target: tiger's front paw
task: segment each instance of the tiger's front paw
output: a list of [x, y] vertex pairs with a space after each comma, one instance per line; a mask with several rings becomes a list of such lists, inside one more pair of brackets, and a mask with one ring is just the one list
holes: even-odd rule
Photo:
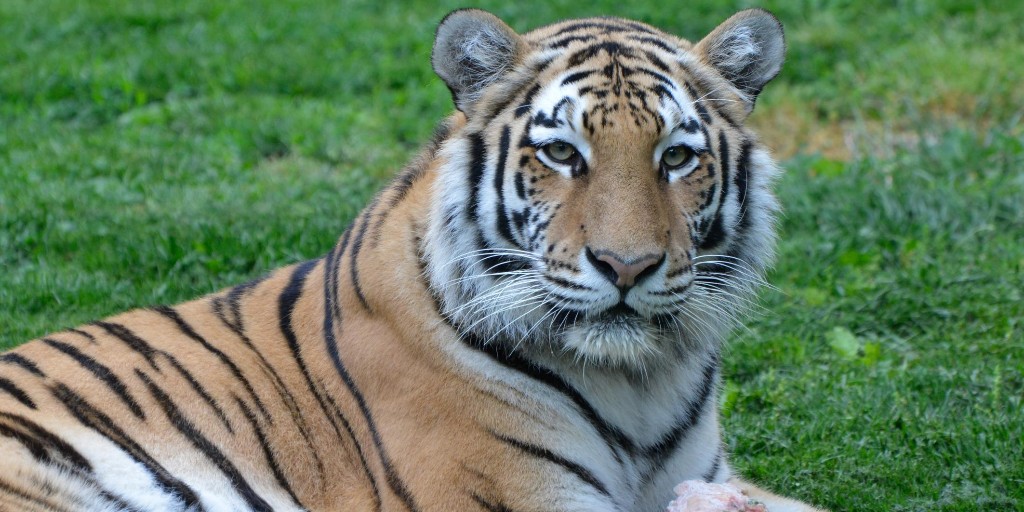
[[766, 507], [761, 503], [745, 495], [738, 489], [728, 484], [707, 483], [700, 480], [689, 480], [681, 483], [674, 488], [677, 498], [668, 505], [666, 512], [768, 512]]

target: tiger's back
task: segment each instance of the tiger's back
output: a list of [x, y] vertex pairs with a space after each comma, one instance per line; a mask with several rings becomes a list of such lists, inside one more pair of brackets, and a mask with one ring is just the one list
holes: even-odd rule
[[[771, 257], [774, 163], [742, 124], [760, 89], [781, 66], [781, 27], [764, 11], [741, 12], [696, 46], [638, 23], [610, 18], [566, 21], [520, 36], [488, 13], [464, 9], [443, 20], [434, 49], [434, 68], [450, 87], [459, 112], [442, 123], [432, 143], [361, 213], [328, 254], [195, 301], [134, 311], [41, 338], [0, 356], [0, 507], [18, 510], [658, 510], [669, 501], [673, 484], [684, 479], [727, 480], [731, 475], [719, 437], [715, 393], [722, 340]], [[778, 510], [811, 510], [778, 497]]]
[[[5, 437], [0, 437], [6, 462], [0, 479], [14, 510], [48, 509], [164, 510], [262, 510], [335, 509], [339, 501], [359, 487], [358, 482], [343, 485], [355, 472], [348, 457], [322, 457], [323, 453], [345, 453], [354, 449], [350, 439], [337, 435], [338, 419], [323, 413], [322, 407], [337, 407], [325, 402], [324, 380], [315, 381], [298, 344], [302, 323], [289, 330], [258, 319], [274, 319], [300, 298], [284, 274], [303, 266], [283, 269], [264, 280], [172, 308], [138, 310], [42, 338], [1, 356], [0, 375], [10, 393], [0, 396]], [[31, 498], [51, 494], [50, 488], [65, 489], [50, 498]]]

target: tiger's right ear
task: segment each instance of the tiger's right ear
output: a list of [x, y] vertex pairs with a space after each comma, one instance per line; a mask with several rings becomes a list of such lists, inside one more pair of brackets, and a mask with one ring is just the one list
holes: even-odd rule
[[432, 64], [436, 73], [447, 85], [451, 91], [456, 108], [468, 115], [486, 87], [510, 71], [519, 60], [523, 43], [518, 35], [496, 16], [480, 9], [461, 9], [452, 12], [445, 17], [438, 26], [432, 53]]

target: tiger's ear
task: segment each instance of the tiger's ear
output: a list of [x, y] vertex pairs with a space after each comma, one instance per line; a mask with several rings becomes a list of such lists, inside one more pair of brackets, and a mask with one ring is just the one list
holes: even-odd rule
[[468, 115], [484, 89], [510, 71], [519, 60], [522, 47], [521, 39], [511, 28], [494, 15], [480, 9], [461, 9], [452, 12], [445, 17], [438, 26], [432, 53], [432, 64], [436, 73], [449, 87], [457, 108]]
[[781, 69], [785, 56], [785, 41], [783, 27], [774, 15], [764, 9], [748, 9], [735, 14], [720, 25], [696, 45], [695, 52], [702, 61], [714, 68], [746, 97], [748, 113], [753, 109], [757, 96], [768, 82], [775, 78]]

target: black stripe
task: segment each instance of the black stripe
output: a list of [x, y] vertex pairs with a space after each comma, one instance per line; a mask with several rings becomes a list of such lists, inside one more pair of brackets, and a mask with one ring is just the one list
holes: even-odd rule
[[702, 98], [689, 82], [684, 82], [685, 87], [692, 98], [692, 103], [701, 119], [706, 124], [712, 124], [712, 119], [710, 113], [704, 104]]
[[655, 37], [645, 36], [638, 36], [630, 35], [628, 38], [635, 41], [653, 45], [669, 53], [676, 53], [677, 49], [673, 47], [661, 39]]
[[735, 179], [737, 190], [737, 199], [739, 207], [738, 222], [738, 235], [748, 229], [752, 219], [747, 215], [748, 205], [746, 201], [748, 184], [749, 172], [753, 143], [749, 141], [745, 140], [741, 146], [736, 168]]
[[[91, 472], [93, 468], [87, 459], [79, 453], [76, 449], [61, 438], [31, 420], [16, 414], [4, 412], [0, 412], [0, 419], [5, 420], [0, 426], [0, 435], [5, 435], [16, 439], [28, 449], [36, 459], [45, 462], [51, 462], [50, 452], [57, 454], [61, 460], [71, 465], [74, 470], [85, 472]], [[18, 429], [12, 428], [12, 424], [17, 425]]]
[[[291, 323], [292, 315], [308, 275], [320, 260], [310, 260], [297, 266], [293, 272], [288, 283], [278, 298], [278, 315], [279, 327], [291, 351], [292, 355], [304, 378], [310, 393], [314, 395], [325, 417], [332, 418], [325, 402], [318, 389], [314, 384], [308, 368], [305, 364], [297, 338]], [[332, 421], [330, 421], [339, 439], [343, 438], [339, 427]]]
[[157, 403], [163, 410], [171, 424], [197, 449], [224, 474], [234, 488], [253, 510], [264, 512], [272, 512], [272, 508], [252, 488], [227, 456], [222, 452], [193, 425], [182, 413], [166, 392], [157, 385], [141, 370], [136, 369], [135, 373], [146, 386]]
[[101, 321], [97, 321], [92, 324], [102, 328], [112, 335], [126, 343], [130, 348], [144, 357], [151, 367], [159, 373], [160, 371], [156, 364], [155, 359], [156, 351], [144, 340], [136, 335], [129, 329], [123, 325]]
[[715, 378], [719, 367], [719, 359], [717, 354], [703, 367], [701, 385], [696, 396], [687, 406], [680, 417], [676, 419], [676, 426], [664, 435], [654, 444], [643, 448], [642, 455], [651, 460], [650, 471], [654, 471], [662, 467], [667, 460], [675, 453], [680, 443], [696, 424], [714, 391]]
[[618, 20], [609, 19], [606, 23], [583, 21], [570, 23], [561, 28], [558, 34], [567, 34], [584, 30], [599, 29], [608, 32], [623, 32], [633, 30], [649, 34], [657, 35], [646, 27], [634, 24], [615, 24]]
[[[357, 404], [370, 432], [388, 483], [393, 492], [400, 498], [409, 510], [417, 512], [418, 508], [411, 493], [398, 475], [391, 460], [386, 451], [366, 401], [356, 385], [341, 359], [338, 344], [334, 334], [333, 318], [334, 312], [328, 303], [324, 332], [326, 349], [338, 373]], [[283, 311], [281, 319], [285, 318]], [[364, 468], [368, 469], [364, 462]]]
[[719, 131], [718, 138], [718, 151], [719, 149], [718, 160], [722, 174], [722, 189], [721, 194], [722, 200], [719, 205], [719, 209], [729, 195], [730, 176], [732, 168], [732, 162], [730, 158], [730, 150], [728, 140], [725, 131]]
[[68, 332], [71, 332], [85, 338], [92, 343], [96, 345], [97, 341], [96, 338], [91, 334], [87, 332], [75, 328], [67, 329]]
[[389, 185], [385, 192], [389, 195], [387, 203], [383, 209], [384, 213], [378, 216], [374, 223], [373, 232], [372, 247], [376, 248], [380, 241], [381, 227], [392, 210], [401, 203], [418, 180], [424, 176], [426, 171], [435, 157], [441, 145], [450, 135], [452, 130], [451, 119], [449, 118], [444, 120], [436, 127], [430, 140], [413, 160], [409, 163], [403, 169]]
[[583, 285], [555, 276], [545, 274], [543, 277], [552, 282], [560, 286], [567, 288], [576, 290], [580, 290], [593, 291], [594, 289], [590, 287]]
[[369, 311], [372, 311], [363, 293], [358, 270], [358, 259], [370, 219], [373, 213], [379, 199], [378, 195], [362, 213], [363, 218], [358, 231], [352, 241], [352, 251], [349, 258], [350, 270], [350, 277], [357, 296], [363, 308]]
[[328, 254], [328, 259], [334, 258], [330, 263], [325, 263], [325, 284], [330, 283], [328, 295], [333, 299], [332, 301], [333, 307], [331, 311], [336, 319], [340, 321], [341, 317], [340, 294], [340, 270], [341, 262], [347, 249], [352, 231], [351, 225], [343, 234], [339, 243], [334, 246]]
[[503, 92], [501, 101], [494, 103], [490, 106], [485, 114], [481, 114], [481, 117], [489, 119], [496, 118], [506, 110], [521, 94], [525, 90], [526, 84], [532, 82], [529, 80], [518, 80], [518, 83], [512, 83], [507, 86]]
[[188, 485], [174, 477], [170, 472], [154, 459], [136, 442], [121, 429], [117, 425], [110, 417], [94, 407], [64, 384], [58, 383], [51, 388], [52, 394], [66, 407], [79, 422], [102, 435], [115, 444], [127, 455], [149, 471], [160, 487], [182, 501], [185, 508], [201, 511], [205, 510], [196, 493]]
[[106, 509], [109, 510], [115, 510], [119, 512], [146, 512], [138, 509], [131, 505], [123, 499], [114, 495], [107, 491], [101, 488], [100, 484], [95, 481], [88, 482], [96, 488], [100, 497], [106, 500], [112, 506]]
[[[650, 88], [650, 89], [659, 99], [665, 102], [670, 102], [675, 105], [678, 110], [683, 110], [682, 104], [678, 100], [673, 94], [671, 90], [666, 86], [662, 84], [658, 84]], [[658, 119], [662, 118], [659, 114]]]
[[628, 57], [633, 57], [633, 49], [614, 41], [603, 41], [583, 48], [571, 54], [568, 58], [567, 63], [570, 67], [579, 65], [586, 61], [595, 57], [602, 51], [613, 57], [617, 57], [621, 56]]
[[265, 371], [272, 377], [274, 387], [290, 414], [306, 444], [318, 470], [321, 480], [325, 478], [324, 466], [319, 454], [319, 450], [314, 447], [305, 418], [294, 397], [281, 378], [276, 370], [252, 342], [245, 332], [244, 320], [241, 314], [239, 297], [244, 291], [236, 293], [238, 286], [229, 292], [228, 297], [235, 320], [230, 322], [224, 310], [222, 301], [214, 300], [212, 305], [214, 312], [224, 325], [228, 326], [257, 357]]
[[502, 131], [499, 144], [499, 160], [495, 172], [494, 186], [497, 199], [496, 210], [496, 222], [499, 234], [506, 240], [521, 249], [523, 249], [518, 243], [511, 230], [511, 220], [505, 207], [504, 190], [505, 167], [507, 162], [507, 154], [510, 149], [510, 128], [507, 124]]
[[598, 70], [592, 70], [585, 70], [576, 72], [569, 75], [564, 78], [561, 83], [562, 86], [569, 85], [580, 81], [585, 79], [590, 76], [598, 72]]
[[[647, 292], [652, 295], [659, 296], [673, 296], [681, 293], [687, 290], [692, 285], [689, 283], [683, 285], [659, 291], [653, 291]], [[681, 268], [667, 274], [665, 279], [670, 279], [691, 271], [691, 267], [681, 267]]]
[[[93, 467], [85, 457], [63, 439], [34, 422], [18, 415], [0, 412], [0, 435], [6, 435], [20, 441], [30, 452], [36, 460], [44, 464], [57, 463], [74, 474], [65, 474], [64, 479], [78, 477], [85, 484], [90, 486], [99, 496], [120, 511], [133, 512], [138, 511], [125, 501], [103, 489], [93, 476]], [[56, 460], [50, 455], [56, 455]]]
[[468, 172], [468, 183], [470, 190], [470, 198], [467, 212], [469, 220], [472, 224], [476, 224], [478, 219], [479, 198], [481, 186], [484, 175], [484, 169], [486, 161], [486, 150], [483, 138], [479, 133], [474, 133], [469, 136], [470, 149], [470, 162]]
[[601, 494], [607, 497], [612, 497], [605, 484], [598, 480], [592, 472], [580, 464], [567, 459], [541, 446], [533, 445], [511, 437], [492, 431], [491, 434], [497, 439], [510, 445], [511, 446], [532, 456], [543, 459], [562, 467], [575, 475], [581, 480], [594, 488]]
[[523, 171], [521, 170], [517, 170], [514, 176], [514, 183], [517, 196], [522, 200], [526, 200], [526, 189], [524, 179]]
[[[0, 491], [19, 500], [19, 508], [14, 510], [22, 510], [21, 505], [30, 504], [38, 506], [40, 510], [48, 512], [77, 512], [67, 508], [60, 507], [58, 503], [52, 502], [45, 499], [53, 496], [56, 500], [60, 500], [60, 496], [46, 495], [41, 496], [36, 491], [27, 492], [18, 488], [1, 478], [0, 479]], [[4, 503], [11, 503], [6, 499]]]
[[[704, 91], [708, 91], [707, 96], [720, 88], [712, 81], [708, 75], [689, 68], [687, 63], [677, 60], [677, 64], [690, 74], [693, 82], [696, 83], [696, 89]], [[708, 97], [701, 102], [707, 102], [714, 114], [721, 118], [731, 127], [736, 129], [740, 128], [739, 124], [722, 108], [727, 105], [720, 105], [724, 102], [733, 100], [720, 100]], [[688, 87], [692, 92], [694, 88], [687, 83]], [[710, 124], [710, 120], [705, 122]], [[695, 95], [695, 98], [700, 97]]]
[[[670, 86], [674, 86], [674, 81], [661, 73], [647, 68], [639, 66], [630, 70], [638, 74], [649, 76], [667, 87]], [[647, 111], [653, 114], [655, 113], [647, 106]], [[646, 106], [646, 101], [644, 105]]]
[[219, 405], [200, 383], [194, 377], [172, 354], [164, 352], [163, 354], [170, 363], [189, 384], [192, 388], [214, 412], [224, 425], [229, 432], [233, 434], [234, 430], [226, 415]]
[[254, 289], [271, 276], [268, 274], [243, 284], [234, 287], [228, 292], [227, 297], [228, 302], [233, 319], [232, 330], [240, 334], [243, 329], [243, 317], [241, 313], [241, 301], [242, 297]]
[[38, 377], [46, 377], [45, 373], [41, 371], [35, 363], [22, 355], [15, 353], [8, 353], [0, 355], [0, 363], [6, 363], [21, 367], [32, 374]]
[[514, 512], [512, 509], [503, 503], [499, 502], [493, 502], [486, 499], [476, 493], [472, 493], [471, 498], [485, 510], [489, 512]]
[[660, 58], [654, 53], [650, 51], [644, 50], [643, 53], [647, 60], [661, 71], [665, 73], [671, 73], [671, 68]]
[[389, 211], [402, 201], [413, 186], [423, 175], [440, 146], [451, 134], [452, 127], [450, 119], [446, 119], [437, 125], [428, 144], [414, 162], [403, 170], [393, 182], [391, 189], [392, 194], [385, 209]]
[[[688, 133], [697, 133], [700, 129], [700, 124], [698, 120], [694, 118], [691, 118], [686, 121], [679, 123], [676, 127]], [[698, 152], [697, 157], [701, 156]]]
[[725, 241], [726, 234], [723, 217], [721, 213], [723, 206], [728, 199], [731, 180], [730, 173], [731, 166], [728, 142], [724, 131], [720, 131], [718, 139], [718, 161], [722, 169], [721, 186], [718, 204], [713, 215], [713, 220], [707, 233], [701, 242], [701, 249], [711, 249], [717, 247]]
[[[348, 229], [339, 245], [334, 247], [328, 254], [325, 261], [325, 277], [324, 281], [325, 307], [323, 330], [325, 338], [325, 342], [328, 352], [337, 351], [337, 341], [334, 333], [335, 329], [334, 321], [342, 322], [341, 309], [339, 304], [338, 287], [340, 262], [345, 252], [348, 242]], [[375, 510], [380, 510], [382, 505], [379, 488], [375, 477], [369, 466], [360, 443], [347, 419], [338, 411], [338, 415], [355, 448], [362, 467], [371, 485], [375, 500]], [[332, 405], [338, 410], [336, 404], [331, 400]]]
[[27, 407], [34, 410], [37, 409], [35, 402], [20, 388], [11, 381], [3, 377], [0, 377], [0, 390], [6, 391], [9, 394], [14, 398]]
[[709, 470], [702, 475], [702, 479], [706, 482], [711, 483], [718, 472], [721, 466], [723, 455], [721, 446], [716, 453], [715, 457]]
[[554, 49], [563, 48], [574, 42], [585, 42], [595, 40], [595, 35], [583, 34], [585, 35], [571, 35], [546, 44], [546, 47]]
[[266, 461], [280, 486], [289, 494], [295, 504], [302, 508], [306, 508], [301, 502], [293, 490], [290, 484], [281, 469], [275, 457], [269, 442], [253, 411], [238, 396], [234, 396], [237, 406], [242, 410], [243, 414], [252, 428], [256, 436], [264, 455]]
[[128, 409], [138, 418], [144, 420], [145, 415], [142, 409], [119, 377], [106, 366], [80, 351], [73, 345], [49, 338], [42, 338], [43, 342], [71, 358], [101, 381], [113, 392], [117, 395]]
[[617, 461], [621, 463], [621, 458], [615, 447], [621, 447], [629, 453], [634, 453], [636, 448], [634, 442], [622, 431], [602, 418], [588, 401], [573, 387], [558, 375], [549, 369], [540, 366], [494, 344], [485, 343], [473, 334], [464, 331], [453, 325], [465, 345], [489, 356], [497, 362], [511, 369], [524, 374], [560, 392], [576, 404], [582, 414], [592, 425], [608, 446]]
[[541, 87], [540, 84], [536, 84], [529, 89], [521, 103], [514, 109], [514, 118], [518, 119], [520, 117], [529, 113], [532, 105], [532, 101], [536, 94], [540, 91]]
[[426, 256], [423, 251], [423, 239], [418, 236], [413, 239], [416, 246], [416, 253], [419, 272], [418, 274], [420, 286], [428, 292], [431, 299], [434, 311], [438, 316], [443, 318], [447, 323], [448, 319], [445, 315], [442, 305], [442, 300], [434, 289], [430, 286], [428, 263], [426, 260]]
[[[263, 416], [272, 421], [272, 417], [265, 407], [259, 396], [241, 370], [228, 355], [208, 342], [205, 338], [197, 333], [180, 315], [174, 308], [163, 306], [157, 306], [151, 310], [171, 320], [179, 330], [189, 338], [197, 342], [221, 361], [230, 370], [232, 374], [242, 385], [246, 390]], [[214, 408], [219, 409], [211, 397], [209, 402]]]

